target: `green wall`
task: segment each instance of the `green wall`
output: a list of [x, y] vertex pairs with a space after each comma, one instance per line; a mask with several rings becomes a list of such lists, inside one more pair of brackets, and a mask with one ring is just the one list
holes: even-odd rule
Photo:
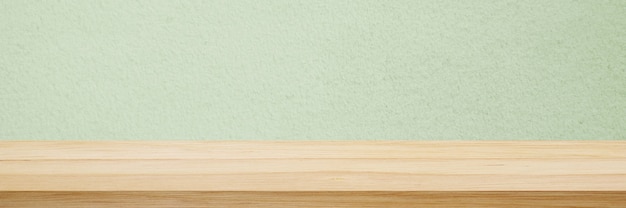
[[437, 140], [459, 139], [478, 140], [540, 139], [553, 140], [582, 139], [626, 139], [626, 0], [257, 0], [0, 0], [0, 140], [34, 139], [39, 140], [77, 139], [86, 140], [124, 139], [253, 140], [364, 139]]

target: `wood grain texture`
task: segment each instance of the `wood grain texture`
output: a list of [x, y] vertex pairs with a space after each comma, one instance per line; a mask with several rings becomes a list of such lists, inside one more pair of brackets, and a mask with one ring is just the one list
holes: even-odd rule
[[374, 142], [312, 142], [131, 142], [17, 141], [13, 142], [0, 142], [0, 207], [101, 207], [113, 205], [124, 207], [276, 207], [429, 207], [626, 207], [626, 142], [612, 141], [559, 142], [533, 141], [498, 142], [494, 141], [466, 142]]
[[413, 159], [453, 159], [500, 158], [504, 159], [531, 158], [545, 159], [549, 158], [574, 159], [578, 158], [591, 159], [607, 158], [612, 159], [626, 159], [626, 141], [422, 141], [418, 142], [404, 141], [257, 141], [226, 141], [216, 142], [184, 141], [157, 141], [153, 142], [143, 141], [1, 141], [0, 146], [0, 160], [69, 159], [92, 160], [115, 159], [254, 159], [288, 158], [293, 159], [324, 158], [333, 159], [337, 158], [352, 159], [398, 159], [402, 158]]
[[356, 142], [77, 142], [65, 141], [43, 142], [0, 142], [0, 191], [626, 191], [626, 142]]
[[147, 207], [154, 208], [177, 207], [185, 208], [198, 207], [232, 207], [241, 208], [245, 207], [266, 208], [334, 207], [338, 208], [357, 207], [381, 207], [412, 208], [416, 207], [433, 208], [466, 207], [531, 208], [621, 208], [626, 207], [626, 192], [0, 192], [0, 207], [7, 208], [47, 208], [56, 207], [71, 208], [138, 207]]

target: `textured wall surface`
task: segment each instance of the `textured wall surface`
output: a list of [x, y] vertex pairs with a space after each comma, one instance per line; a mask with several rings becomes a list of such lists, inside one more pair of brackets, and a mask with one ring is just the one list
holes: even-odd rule
[[372, 139], [433, 140], [456, 139], [498, 140], [505, 139], [626, 139], [626, 1], [618, 0], [254, 0], [0, 0], [0, 140], [40, 139], [67, 139], [101, 140], [108, 139], [205, 139], [209, 140], [258, 139]]

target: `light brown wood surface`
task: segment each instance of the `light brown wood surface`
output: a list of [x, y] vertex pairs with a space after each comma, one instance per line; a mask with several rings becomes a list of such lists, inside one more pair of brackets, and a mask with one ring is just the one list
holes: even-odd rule
[[7, 191], [626, 191], [626, 142], [380, 142], [136, 142], [58, 142], [0, 142], [0, 190]]
[[183, 207], [187, 208], [204, 207], [220, 207], [279, 208], [299, 208], [304, 207], [327, 208], [370, 208], [374, 207], [391, 208], [452, 208], [461, 207], [480, 208], [485, 207], [506, 208], [625, 208], [626, 192], [0, 192], [0, 207], [7, 208], [88, 208], [122, 207], [160, 208]]
[[217, 203], [226, 203], [235, 198], [242, 201], [243, 205], [276, 203], [289, 207], [322, 199], [318, 207], [334, 202], [340, 204], [332, 207], [361, 207], [358, 202], [371, 197], [371, 207], [383, 207], [387, 203], [399, 207], [411, 207], [411, 203], [434, 203], [432, 207], [467, 203], [476, 200], [477, 205], [494, 206], [511, 200], [528, 207], [533, 200], [545, 207], [573, 207], [558, 205], [570, 201], [580, 200], [581, 207], [626, 207], [626, 142], [614, 141], [520, 141], [498, 142], [494, 141], [414, 142], [403, 141], [389, 142], [375, 141], [343, 142], [310, 141], [302, 142], [238, 141], [220, 142], [128, 142], [116, 141], [94, 142], [56, 141], [16, 141], [0, 143], [0, 207], [36, 207], [25, 198], [49, 199], [46, 203], [65, 203], [78, 207], [81, 203], [134, 200], [154, 206], [158, 204], [179, 202], [190, 206], [207, 200]]

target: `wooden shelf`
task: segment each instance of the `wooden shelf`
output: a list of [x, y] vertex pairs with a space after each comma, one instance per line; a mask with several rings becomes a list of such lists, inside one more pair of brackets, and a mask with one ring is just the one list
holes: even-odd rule
[[448, 207], [462, 204], [472, 207], [504, 207], [508, 203], [513, 207], [626, 207], [626, 142], [612, 141], [436, 141], [421, 142], [401, 141], [388, 142], [376, 141], [329, 142], [325, 141], [287, 142], [265, 141], [192, 142], [156, 141], [145, 142], [115, 141], [81, 142], [70, 141], [0, 141], [0, 207], [55, 207], [115, 206], [170, 207], [200, 207], [209, 204], [231, 207], [356, 207]]

